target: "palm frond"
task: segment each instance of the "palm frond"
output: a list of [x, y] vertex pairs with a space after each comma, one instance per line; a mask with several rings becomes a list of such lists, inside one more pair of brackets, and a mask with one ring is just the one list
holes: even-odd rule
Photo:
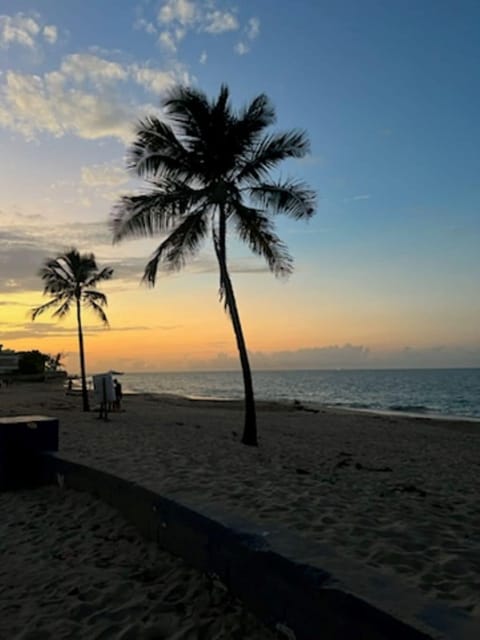
[[108, 302], [105, 294], [94, 289], [84, 289], [82, 292], [82, 300], [87, 301], [92, 300], [94, 301], [102, 306], [107, 306]]
[[144, 273], [143, 280], [154, 286], [158, 269], [160, 263], [162, 263], [168, 271], [175, 271], [181, 269], [185, 264], [188, 258], [193, 256], [198, 250], [207, 230], [207, 223], [205, 215], [205, 207], [201, 206], [197, 211], [193, 212], [181, 222], [178, 226], [161, 244], [156, 250], [147, 264]]
[[38, 274], [44, 282], [44, 293], [56, 293], [72, 287], [73, 279], [73, 275], [71, 271], [69, 271], [67, 265], [64, 264], [60, 257], [52, 259], [47, 259], [43, 267], [39, 270]]
[[260, 94], [250, 102], [248, 106], [244, 107], [238, 114], [238, 127], [248, 133], [250, 136], [259, 133], [276, 121], [276, 116], [274, 107], [266, 94]]
[[61, 297], [54, 297], [53, 299], [37, 307], [33, 308], [31, 313], [31, 317], [33, 321], [39, 316], [53, 307], [57, 305], [61, 302]]
[[123, 196], [114, 208], [110, 224], [113, 231], [114, 243], [128, 237], [149, 237], [158, 233], [164, 233], [171, 229], [176, 223], [179, 217], [186, 215], [190, 209], [205, 197], [205, 191], [201, 189], [196, 190], [186, 184], [168, 181], [163, 183], [166, 187], [135, 196]]
[[171, 228], [174, 223], [175, 216], [180, 213], [178, 203], [166, 193], [152, 191], [148, 193], [131, 196], [122, 196], [114, 207], [110, 223], [113, 233], [113, 241], [117, 242], [127, 237], [149, 237], [158, 233], [162, 233]]
[[273, 213], [284, 213], [291, 216], [296, 219], [310, 218], [315, 214], [316, 198], [315, 192], [309, 189], [304, 183], [291, 180], [274, 183], [261, 183], [257, 186], [251, 187], [247, 190], [254, 203], [258, 203], [265, 211], [270, 211]]
[[105, 267], [102, 269], [94, 273], [88, 275], [88, 276], [85, 280], [84, 285], [87, 287], [94, 287], [100, 282], [110, 280], [112, 277], [114, 272], [113, 268], [109, 267]]
[[[260, 94], [248, 105], [239, 111], [238, 115], [232, 126], [233, 134], [237, 141], [239, 149], [242, 149], [243, 153], [248, 152], [256, 146], [259, 138], [266, 128], [275, 122], [276, 118], [274, 108], [267, 96], [264, 94]], [[239, 160], [242, 161], [242, 156], [239, 154]]]
[[94, 312], [100, 319], [104, 325], [109, 326], [109, 322], [107, 317], [101, 305], [91, 298], [87, 298], [86, 303], [87, 307], [94, 311]]
[[127, 153], [127, 169], [134, 172], [139, 176], [147, 178], [152, 177], [171, 177], [188, 179], [192, 174], [192, 156], [177, 137], [171, 127], [154, 116], [150, 116], [139, 122], [136, 132], [136, 139]]
[[282, 161], [289, 158], [300, 158], [305, 156], [310, 150], [310, 144], [304, 131], [291, 131], [288, 132], [266, 136], [261, 140], [251, 154], [251, 156], [246, 158], [236, 177], [239, 182], [244, 180], [255, 181], [259, 181], [273, 168]]
[[274, 231], [272, 222], [258, 210], [236, 203], [234, 211], [237, 232], [241, 240], [247, 243], [252, 251], [265, 259], [271, 271], [277, 276], [288, 276], [293, 270], [293, 260], [289, 253], [287, 248]]
[[192, 150], [190, 145], [192, 141], [197, 141], [202, 139], [202, 134], [208, 127], [210, 120], [211, 108], [208, 99], [204, 93], [191, 87], [178, 86], [173, 88], [163, 101], [163, 106], [167, 115], [172, 122], [179, 127], [180, 139], [184, 143], [189, 145], [189, 149]]
[[72, 301], [72, 297], [69, 297], [63, 300], [63, 301], [53, 314], [54, 317], [62, 318], [66, 316], [70, 311]]

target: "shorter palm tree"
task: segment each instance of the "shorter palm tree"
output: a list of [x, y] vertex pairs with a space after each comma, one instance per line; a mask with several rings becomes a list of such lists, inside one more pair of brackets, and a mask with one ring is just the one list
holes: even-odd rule
[[82, 305], [91, 310], [100, 318], [104, 325], [108, 326], [108, 320], [103, 308], [107, 306], [107, 296], [96, 289], [98, 283], [111, 279], [114, 270], [110, 267], [98, 268], [94, 254], [80, 254], [77, 249], [73, 248], [67, 252], [54, 258], [48, 258], [38, 273], [44, 282], [43, 294], [52, 297], [48, 302], [32, 309], [32, 320], [36, 319], [41, 314], [56, 307], [53, 316], [61, 319], [69, 313], [73, 304], [75, 305], [77, 322], [81, 375], [83, 406], [83, 411], [89, 411], [89, 402], [86, 381], [86, 371], [81, 312]]

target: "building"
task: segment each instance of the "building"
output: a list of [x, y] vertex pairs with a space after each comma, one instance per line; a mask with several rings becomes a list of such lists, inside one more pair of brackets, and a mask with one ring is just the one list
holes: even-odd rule
[[18, 370], [19, 360], [19, 354], [12, 350], [8, 349], [3, 350], [3, 346], [4, 345], [0, 344], [0, 375], [5, 374], [11, 373]]

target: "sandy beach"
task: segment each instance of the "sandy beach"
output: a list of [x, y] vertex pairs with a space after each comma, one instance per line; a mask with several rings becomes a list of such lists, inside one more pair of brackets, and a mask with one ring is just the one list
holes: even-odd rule
[[[258, 407], [259, 449], [240, 445], [243, 415], [241, 402], [191, 401], [174, 397], [146, 395], [124, 396], [123, 411], [111, 414], [109, 423], [99, 420], [96, 412], [82, 413], [79, 395], [67, 395], [60, 386], [44, 384], [21, 384], [0, 390], [0, 415], [43, 414], [60, 418], [60, 454], [126, 478], [164, 494], [183, 499], [192, 505], [215, 505], [260, 524], [265, 528], [281, 525], [308, 539], [332, 544], [340, 554], [398, 578], [408, 591], [411, 585], [431, 598], [438, 599], [480, 618], [480, 510], [477, 503], [480, 492], [480, 423], [475, 423], [347, 412], [316, 407], [259, 403]], [[42, 489], [34, 520], [41, 524], [47, 517], [47, 505], [71, 501], [72, 523], [85, 523], [82, 553], [95, 558], [94, 541], [85, 536], [103, 508], [86, 496], [62, 497], [55, 488]], [[8, 521], [16, 534], [6, 546], [33, 534], [26, 526], [20, 527], [17, 519], [24, 519], [28, 502], [34, 499], [25, 493], [0, 495], [3, 512], [8, 509]], [[21, 574], [13, 556], [8, 554], [6, 566], [2, 564], [2, 607], [6, 607], [4, 598], [6, 575]], [[35, 539], [40, 548], [49, 543], [40, 535], [40, 526]], [[149, 549], [136, 558], [158, 553]], [[203, 589], [197, 581], [191, 592]], [[17, 592], [25, 599], [28, 590]], [[110, 511], [105, 521], [115, 517]], [[147, 597], [140, 589], [138, 598]], [[54, 580], [52, 571], [46, 580]]]
[[0, 639], [36, 640], [68, 638], [117, 640], [158, 639], [237, 638], [270, 639], [275, 637], [223, 589], [210, 578], [195, 571], [176, 558], [147, 542], [111, 508], [88, 495], [71, 490], [63, 491], [55, 486], [16, 493], [0, 493], [0, 509], [2, 516], [0, 527]]

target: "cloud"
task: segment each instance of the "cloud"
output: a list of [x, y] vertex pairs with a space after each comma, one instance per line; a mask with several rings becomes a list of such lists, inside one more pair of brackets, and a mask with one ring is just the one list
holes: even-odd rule
[[200, 64], [206, 64], [208, 57], [206, 51], [202, 51], [202, 52], [199, 59]]
[[108, 186], [116, 186], [124, 184], [128, 182], [129, 178], [125, 170], [119, 167], [112, 166], [111, 164], [105, 163], [95, 165], [83, 166], [81, 169], [81, 180], [85, 185], [93, 187]]
[[[61, 325], [60, 321], [54, 322], [37, 322], [29, 322], [22, 325], [16, 325], [15, 329], [2, 331], [2, 333], [8, 341], [35, 337], [36, 339], [69, 336], [77, 336], [77, 327], [66, 327]], [[86, 325], [83, 327], [84, 335], [94, 335], [105, 331], [114, 332], [149, 331], [154, 327], [144, 326], [114, 326], [110, 325], [108, 328], [101, 324], [97, 325]]]
[[43, 29], [43, 36], [46, 41], [50, 44], [55, 44], [57, 40], [58, 36], [58, 31], [56, 26], [52, 25], [46, 25]]
[[88, 81], [102, 88], [108, 83], [113, 83], [127, 79], [129, 74], [128, 70], [118, 63], [107, 60], [91, 54], [84, 53], [68, 55], [62, 62], [60, 68], [60, 73], [64, 78], [79, 84]]
[[176, 53], [177, 49], [176, 40], [174, 34], [168, 31], [162, 31], [159, 36], [158, 41], [162, 48], [172, 53]]
[[248, 20], [246, 31], [246, 35], [248, 39], [253, 40], [257, 38], [260, 32], [260, 21], [257, 17], [253, 17]]
[[[5, 306], [5, 307], [20, 306], [24, 307], [28, 306], [30, 306], [25, 303], [21, 303], [16, 301], [10, 300], [0, 300], [0, 307]], [[0, 324], [2, 324], [7, 327], [7, 323], [1, 323], [0, 321]]]
[[369, 200], [372, 196], [369, 194], [359, 194], [361, 195], [356, 195], [351, 197], [345, 198], [344, 197], [344, 202], [352, 202], [365, 200]]
[[188, 82], [189, 78], [184, 66], [178, 62], [165, 70], [137, 64], [125, 65], [90, 54], [70, 54], [61, 63], [59, 69], [47, 72], [43, 75], [31, 75], [8, 71], [0, 81], [0, 125], [20, 133], [28, 140], [36, 139], [40, 133], [48, 133], [56, 137], [72, 134], [84, 139], [94, 140], [106, 137], [113, 137], [128, 143], [132, 137], [132, 124], [147, 111], [152, 111], [151, 105], [134, 103], [125, 98], [122, 91], [127, 82], [132, 82], [142, 87], [146, 91], [157, 95], [179, 81]]
[[193, 24], [197, 17], [197, 8], [195, 2], [188, 0], [167, 0], [160, 9], [158, 13], [158, 19], [159, 23], [168, 24], [175, 22], [185, 25]]
[[[219, 9], [216, 0], [205, 2], [190, 0], [164, 0], [158, 12], [156, 17], [160, 33], [158, 40], [159, 45], [168, 53], [173, 54], [177, 52], [179, 43], [190, 30], [198, 33], [205, 33], [215, 36], [228, 32], [237, 31], [240, 27], [236, 8], [226, 9]], [[248, 32], [253, 33], [257, 28], [255, 22], [248, 26]], [[141, 18], [135, 22], [144, 28], [145, 19]]]
[[43, 43], [54, 45], [58, 39], [58, 29], [54, 24], [42, 25], [40, 17], [36, 12], [29, 15], [20, 12], [14, 15], [0, 15], [0, 49], [8, 49], [15, 46], [23, 48], [34, 54], [35, 59], [39, 61]]
[[239, 55], [244, 55], [250, 51], [250, 48], [243, 42], [238, 42], [234, 47], [234, 51]]
[[134, 29], [138, 30], [142, 30], [151, 35], [157, 33], [157, 30], [155, 26], [152, 22], [148, 21], [141, 17], [135, 21], [134, 25]]
[[250, 51], [250, 43], [258, 37], [260, 32], [260, 20], [256, 17], [251, 17], [243, 29], [243, 39], [237, 43], [234, 47], [234, 51], [239, 55], [244, 55]]
[[[296, 349], [287, 351], [261, 352], [249, 352], [252, 367], [258, 370], [307, 369], [335, 369], [340, 368], [355, 369], [426, 368], [479, 367], [480, 363], [480, 345], [462, 346], [443, 346], [420, 348], [407, 347], [388, 351], [375, 351], [363, 345], [346, 344], [342, 346], [336, 345]], [[238, 356], [219, 352], [213, 359], [188, 362], [189, 367], [199, 370], [226, 370], [239, 369]]]
[[[16, 293], [24, 291], [33, 291], [41, 289], [41, 282], [38, 276], [38, 271], [45, 259], [63, 252], [73, 244], [81, 251], [92, 251], [93, 246], [100, 264], [104, 261], [98, 250], [103, 246], [111, 248], [111, 233], [106, 222], [76, 223], [74, 240], [72, 240], [72, 225], [67, 223], [62, 225], [57, 224], [53, 225], [45, 218], [28, 220], [26, 216], [19, 214], [10, 217], [1, 212], [0, 225], [0, 245], [2, 249], [0, 256], [0, 293]], [[138, 284], [140, 269], [138, 265], [130, 279]], [[129, 271], [125, 270], [125, 277], [129, 277]], [[21, 227], [18, 220], [22, 221]]]
[[47, 250], [38, 245], [34, 237], [27, 233], [20, 231], [7, 230], [3, 229], [0, 233], [0, 242], [2, 249], [0, 260], [0, 293], [10, 293], [27, 290], [32, 290], [39, 287], [38, 270], [42, 262], [47, 256]]
[[85, 139], [96, 139], [111, 136], [127, 142], [131, 137], [131, 123], [134, 119], [135, 110], [132, 105], [124, 104], [116, 94], [105, 89], [99, 94], [90, 93], [80, 89], [63, 85], [64, 78], [47, 74], [43, 77], [10, 72], [6, 73], [6, 82], [0, 94], [0, 124], [20, 133], [28, 140], [35, 139], [39, 133], [47, 132], [57, 137], [70, 133]]
[[186, 66], [179, 62], [172, 63], [170, 70], [155, 69], [150, 67], [133, 64], [129, 68], [130, 77], [138, 84], [142, 86], [146, 90], [155, 94], [161, 94], [178, 82], [185, 84], [190, 84], [190, 79]]
[[236, 31], [239, 27], [239, 23], [237, 18], [234, 13], [226, 11], [223, 12], [215, 9], [206, 15], [205, 23], [203, 29], [207, 32], [213, 34], [219, 34], [228, 31]]
[[[363, 367], [368, 361], [370, 351], [366, 346], [346, 344], [342, 346], [334, 345], [323, 347], [304, 348], [295, 350], [270, 352], [253, 352], [249, 353], [251, 364], [255, 369], [313, 369], [347, 367]], [[222, 370], [239, 369], [238, 356], [219, 352], [214, 359], [191, 362], [192, 368]]]
[[36, 45], [36, 38], [39, 33], [41, 28], [39, 24], [33, 17], [29, 17], [22, 13], [18, 13], [14, 16], [0, 15], [0, 48], [7, 49], [11, 46], [16, 44], [30, 49], [34, 49]]

